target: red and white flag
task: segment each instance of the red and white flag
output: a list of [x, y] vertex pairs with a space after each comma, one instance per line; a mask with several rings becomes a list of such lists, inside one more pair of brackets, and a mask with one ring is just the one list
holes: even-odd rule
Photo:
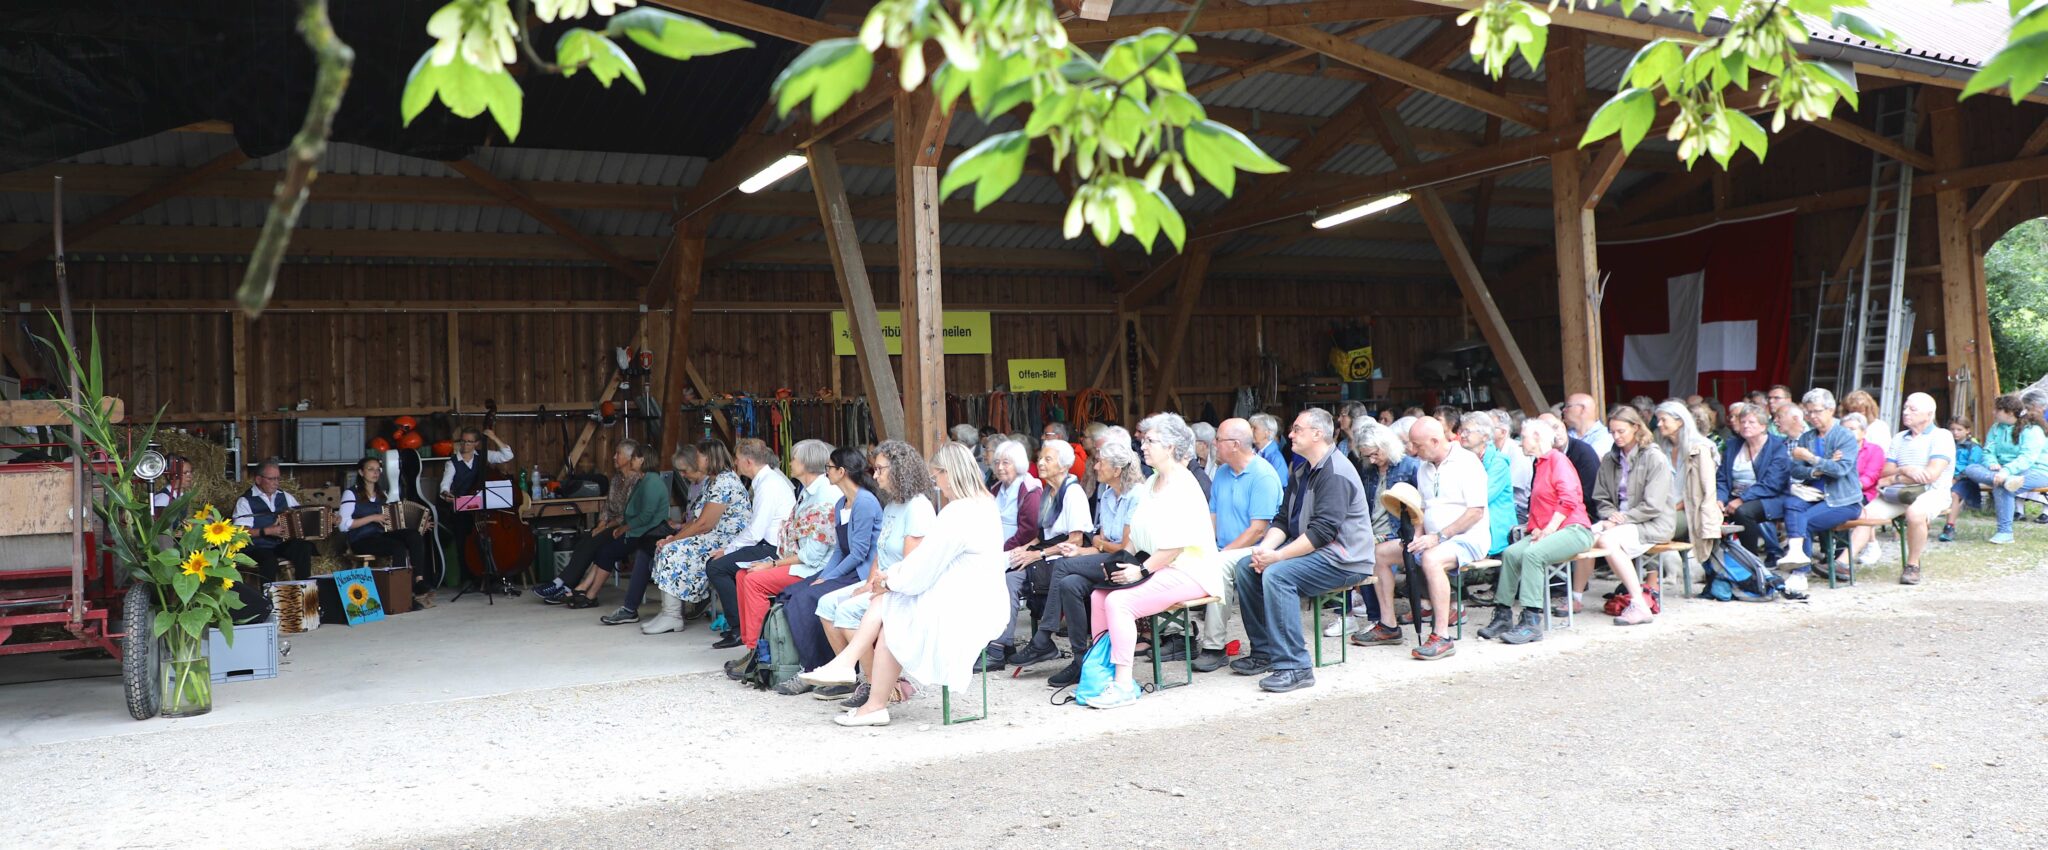
[[1636, 395], [1681, 398], [1696, 393], [1732, 403], [1751, 390], [1789, 381], [1790, 327], [1794, 216], [1787, 214], [1718, 225], [1670, 237], [1651, 240], [1599, 244], [1599, 258], [1607, 280], [1601, 314], [1610, 399], [1623, 399]]

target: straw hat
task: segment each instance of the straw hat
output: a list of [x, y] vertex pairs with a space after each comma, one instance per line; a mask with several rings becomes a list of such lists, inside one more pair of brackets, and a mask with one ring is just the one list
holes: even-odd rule
[[1385, 510], [1398, 516], [1405, 514], [1415, 524], [1421, 524], [1423, 513], [1422, 500], [1418, 490], [1411, 484], [1403, 482], [1394, 485], [1383, 492], [1379, 497], [1381, 505]]

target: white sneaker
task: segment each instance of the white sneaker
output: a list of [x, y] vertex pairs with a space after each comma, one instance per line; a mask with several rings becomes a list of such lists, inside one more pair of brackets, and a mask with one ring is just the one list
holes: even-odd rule
[[1342, 637], [1347, 633], [1350, 618], [1346, 616], [1338, 616], [1324, 627], [1322, 633], [1323, 637]]
[[1858, 556], [1858, 564], [1864, 566], [1874, 566], [1881, 561], [1883, 554], [1883, 544], [1873, 540]]
[[1802, 545], [1789, 547], [1787, 553], [1779, 558], [1778, 564], [1782, 566], [1802, 566], [1812, 564], [1811, 558], [1804, 551], [1803, 540]]
[[1809, 576], [1807, 571], [1793, 571], [1784, 577], [1785, 585], [1785, 592], [1789, 595], [1803, 595], [1807, 593]]

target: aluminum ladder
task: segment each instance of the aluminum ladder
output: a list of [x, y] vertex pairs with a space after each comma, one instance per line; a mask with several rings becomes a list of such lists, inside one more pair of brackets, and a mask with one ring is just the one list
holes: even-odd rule
[[[1898, 422], [1902, 400], [1902, 379], [1913, 317], [1905, 298], [1906, 257], [1914, 171], [1911, 165], [1873, 151], [1869, 200], [1866, 209], [1865, 253], [1856, 300], [1852, 375], [1854, 386], [1878, 394], [1881, 415], [1888, 422]], [[1910, 148], [1915, 146], [1918, 127], [1912, 87], [1903, 87], [1879, 93], [1875, 132]]]
[[[1854, 387], [1844, 386], [1851, 357], [1856, 315], [1850, 310], [1851, 298], [1858, 293], [1856, 271], [1852, 271], [1840, 280], [1831, 280], [1824, 276], [1815, 295], [1815, 307], [1809, 327], [1809, 362], [1804, 386], [1829, 388], [1840, 396]], [[1833, 296], [1839, 288], [1839, 296]]]

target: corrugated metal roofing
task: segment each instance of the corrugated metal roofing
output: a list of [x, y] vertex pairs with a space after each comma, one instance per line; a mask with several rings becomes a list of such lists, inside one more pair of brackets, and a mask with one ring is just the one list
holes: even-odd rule
[[1895, 48], [1883, 48], [1841, 30], [1835, 30], [1824, 21], [1808, 17], [1815, 39], [1868, 48], [1882, 49], [1933, 60], [1979, 67], [2006, 44], [2012, 18], [2004, 2], [1950, 3], [1928, 0], [1868, 0], [1868, 5], [1852, 11], [1898, 34], [1900, 44]]

